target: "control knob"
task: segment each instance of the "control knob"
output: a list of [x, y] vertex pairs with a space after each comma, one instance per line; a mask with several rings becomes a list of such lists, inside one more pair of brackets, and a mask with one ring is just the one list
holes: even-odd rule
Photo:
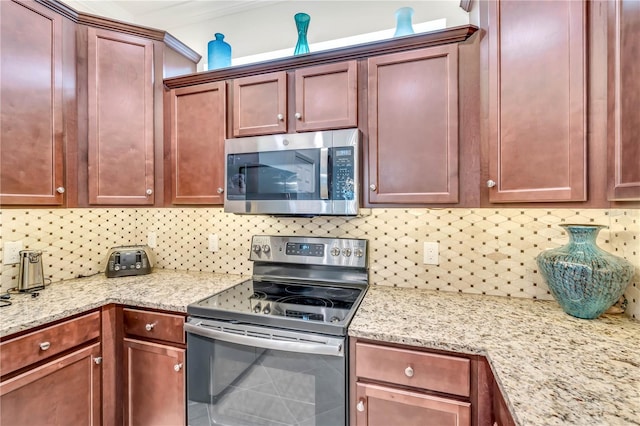
[[270, 304], [265, 304], [267, 305], [263, 308], [262, 313], [267, 315], [270, 314], [271, 311]]
[[261, 252], [262, 248], [260, 245], [257, 244], [253, 246], [253, 250], [256, 254], [257, 253]]
[[260, 313], [261, 309], [261, 304], [259, 303], [253, 308], [253, 312], [256, 313]]
[[333, 247], [331, 250], [331, 255], [334, 256], [338, 256], [340, 253], [340, 249], [337, 247]]
[[350, 257], [352, 253], [352, 250], [349, 248], [344, 248], [342, 252], [343, 256], [348, 257]]
[[331, 323], [337, 323], [341, 321], [341, 319], [339, 317], [333, 316], [330, 320]]
[[270, 246], [265, 244], [265, 245], [262, 246], [262, 251], [265, 253], [269, 253], [270, 251]]
[[362, 249], [358, 248], [357, 247], [354, 251], [354, 255], [357, 257], [362, 257], [364, 255], [364, 251]]

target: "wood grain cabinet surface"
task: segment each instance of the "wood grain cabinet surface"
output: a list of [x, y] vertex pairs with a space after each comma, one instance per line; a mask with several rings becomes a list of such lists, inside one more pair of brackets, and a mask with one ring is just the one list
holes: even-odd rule
[[403, 204], [458, 203], [459, 184], [458, 169], [458, 45], [453, 44], [368, 58], [368, 173], [369, 181], [365, 186], [370, 204], [398, 203]]
[[89, 204], [106, 205], [154, 205], [154, 130], [153, 41], [144, 38], [102, 29], [88, 28], [88, 181]]
[[[0, 52], [0, 131], [0, 205], [22, 204], [39, 205], [61, 205], [65, 202], [63, 99], [63, 59], [63, 45], [68, 34], [63, 30], [67, 20], [33, 1], [0, 1], [0, 14], [3, 20], [0, 26], [2, 45]], [[71, 33], [71, 44], [75, 41]], [[67, 84], [74, 85], [73, 79]]]
[[215, 82], [170, 90], [165, 108], [169, 112], [171, 153], [171, 199], [173, 204], [214, 204], [222, 205], [224, 201], [224, 144], [226, 136], [226, 82]]
[[609, 138], [609, 200], [640, 200], [640, 83], [640, 71], [640, 3], [636, 0], [615, 0], [608, 3], [608, 45], [609, 87]]
[[383, 344], [357, 341], [350, 344], [352, 361], [351, 392], [350, 403], [351, 421], [360, 426], [368, 426], [396, 424], [422, 426], [470, 426], [472, 422], [471, 361], [467, 358], [431, 353], [403, 347], [389, 346]]
[[232, 124], [234, 137], [263, 135], [268, 134], [287, 133], [287, 73], [282, 71], [241, 78], [233, 80], [233, 111]]
[[554, 202], [585, 201], [587, 196], [587, 148], [586, 107], [587, 102], [586, 59], [587, 1], [566, 1], [552, 2], [491, 0], [481, 4], [487, 8], [488, 19], [489, 173], [488, 189], [490, 203], [522, 202]]
[[146, 311], [141, 309], [123, 308], [124, 331], [123, 346], [123, 394], [124, 422], [128, 425], [173, 425], [177, 426], [186, 424], [185, 352], [184, 323], [184, 315]]

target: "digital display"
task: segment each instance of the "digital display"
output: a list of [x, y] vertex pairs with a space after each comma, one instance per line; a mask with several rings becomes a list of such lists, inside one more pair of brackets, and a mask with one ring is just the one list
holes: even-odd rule
[[324, 244], [318, 244], [296, 243], [286, 243], [286, 254], [289, 255], [307, 256], [322, 257], [324, 256]]
[[347, 156], [351, 155], [351, 149], [336, 149], [335, 152], [335, 156]]

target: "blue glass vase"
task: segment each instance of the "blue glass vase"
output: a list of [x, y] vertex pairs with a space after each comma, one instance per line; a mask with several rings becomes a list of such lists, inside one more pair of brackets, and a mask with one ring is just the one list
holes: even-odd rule
[[536, 259], [540, 271], [547, 283], [553, 296], [566, 313], [578, 318], [589, 319], [597, 318], [615, 303], [622, 296], [634, 273], [634, 268], [632, 264], [624, 259], [611, 254], [599, 248], [596, 244], [596, 237], [603, 225], [582, 225], [564, 224], [560, 225], [569, 234], [569, 243], [561, 247], [541, 252]]
[[410, 7], [404, 7], [399, 9], [395, 11], [396, 21], [396, 30], [394, 34], [394, 37], [409, 35], [414, 34], [414, 31], [412, 27], [412, 18], [415, 11]]
[[228, 43], [224, 41], [224, 35], [220, 33], [215, 33], [215, 40], [208, 41], [208, 70], [229, 67], [231, 66], [231, 47]]
[[310, 20], [310, 16], [305, 13], [297, 13], [294, 18], [296, 25], [298, 36], [297, 43], [294, 51], [294, 55], [304, 54], [310, 52], [308, 43], [307, 38], [307, 33], [309, 25]]

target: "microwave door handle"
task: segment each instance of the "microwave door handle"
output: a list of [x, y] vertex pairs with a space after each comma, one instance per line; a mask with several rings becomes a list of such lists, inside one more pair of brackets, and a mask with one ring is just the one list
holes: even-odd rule
[[329, 199], [328, 178], [328, 170], [329, 148], [321, 148], [320, 151], [320, 199], [325, 200]]
[[286, 351], [298, 353], [306, 353], [320, 355], [324, 355], [344, 357], [343, 344], [327, 344], [295, 341], [275, 340], [226, 332], [204, 327], [200, 325], [196, 325], [185, 323], [184, 330], [189, 333], [213, 339], [241, 345], [269, 349]]

